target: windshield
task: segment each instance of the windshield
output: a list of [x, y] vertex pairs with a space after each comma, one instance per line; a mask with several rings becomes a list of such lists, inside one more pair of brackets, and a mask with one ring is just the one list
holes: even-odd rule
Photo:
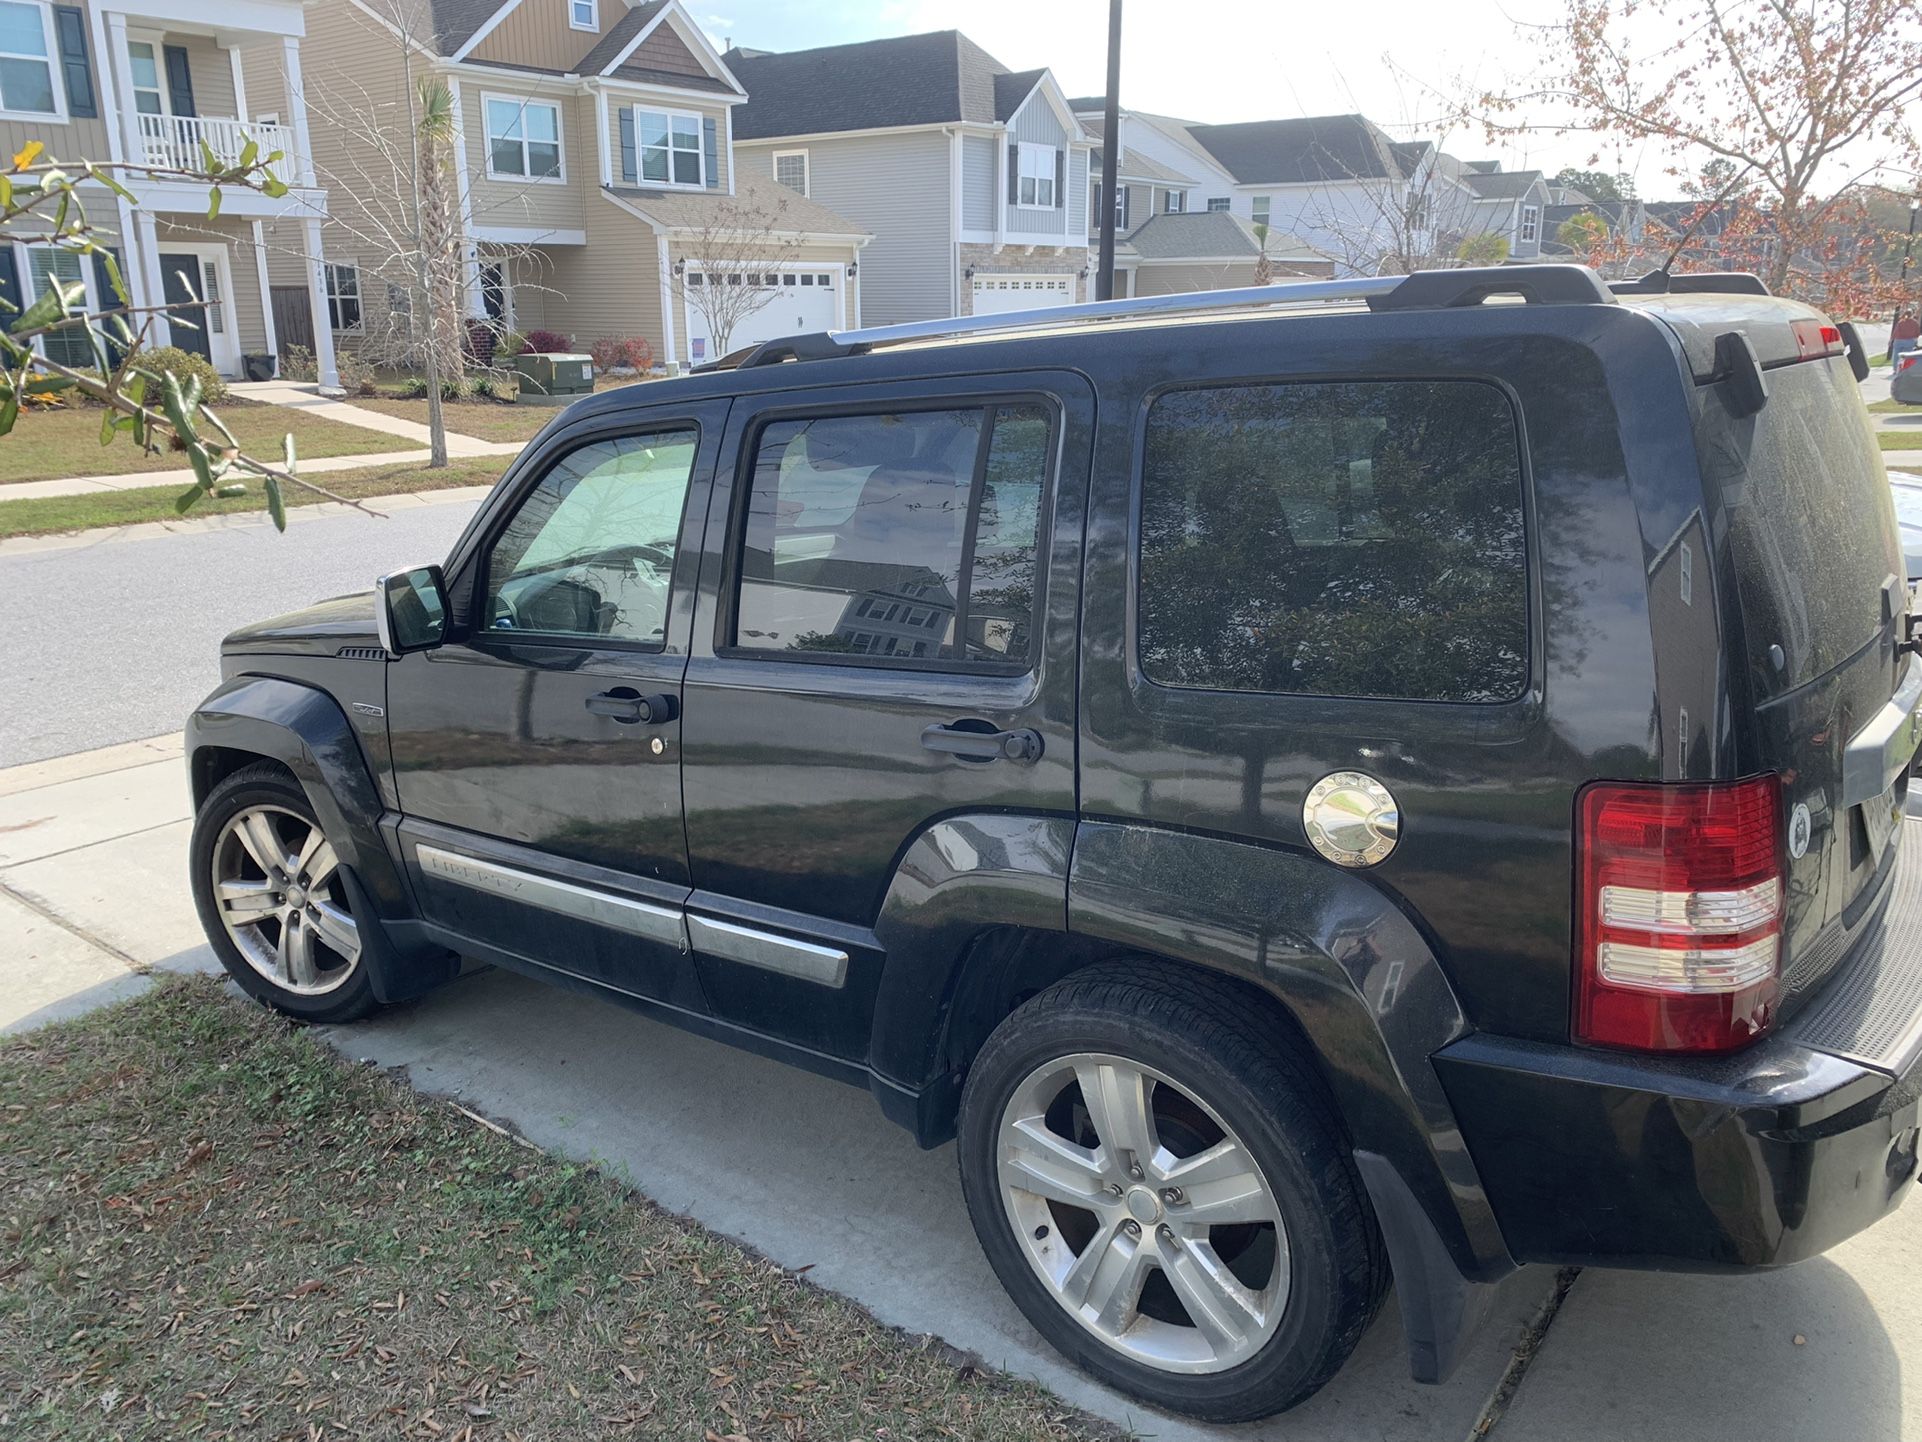
[[[1882, 625], [1882, 586], [1904, 572], [1888, 478], [1846, 364], [1832, 361], [1793, 364], [1768, 371], [1769, 399], [1757, 415], [1732, 420], [1712, 396], [1706, 404], [1701, 439], [1703, 474], [1724, 505], [1748, 643], [1748, 660], [1760, 697], [1774, 696], [1818, 678], [1867, 643]], [[1779, 666], [1770, 652], [1774, 645], [1783, 649]]]

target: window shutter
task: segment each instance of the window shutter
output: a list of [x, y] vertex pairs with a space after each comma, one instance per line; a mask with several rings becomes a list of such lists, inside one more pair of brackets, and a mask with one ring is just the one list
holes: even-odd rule
[[196, 117], [189, 53], [183, 46], [165, 45], [164, 49], [165, 65], [171, 110], [176, 117]]
[[[122, 262], [121, 252], [116, 248], [105, 248], [92, 254], [92, 259], [99, 309], [106, 315], [124, 310], [126, 304], [115, 291], [107, 263], [109, 254], [117, 266]], [[124, 357], [127, 349], [117, 341], [117, 326], [104, 323], [97, 328], [103, 337], [109, 360], [117, 365]], [[124, 268], [121, 278], [125, 284]]]
[[0, 301], [5, 303], [0, 309], [0, 328], [11, 330], [25, 304], [20, 282], [15, 249], [10, 245], [0, 245]]
[[99, 113], [91, 72], [85, 15], [79, 7], [68, 5], [58, 5], [53, 8], [60, 60], [62, 65], [69, 113], [72, 118], [98, 118]]
[[1007, 202], [1011, 205], [1017, 204], [1019, 196], [1019, 153], [1018, 142], [1010, 139], [1007, 154]]
[[1056, 209], [1065, 209], [1065, 194], [1066, 154], [1065, 149], [1055, 148], [1055, 170], [1054, 203]]
[[711, 118], [702, 118], [705, 183], [707, 188], [718, 188], [720, 184], [717, 127], [715, 120]]
[[1129, 227], [1129, 205], [1131, 197], [1131, 190], [1128, 186], [1118, 185], [1119, 208], [1117, 222], [1117, 229], [1125, 233]]
[[619, 110], [620, 173], [623, 181], [629, 184], [638, 184], [635, 116], [633, 107], [627, 106]]

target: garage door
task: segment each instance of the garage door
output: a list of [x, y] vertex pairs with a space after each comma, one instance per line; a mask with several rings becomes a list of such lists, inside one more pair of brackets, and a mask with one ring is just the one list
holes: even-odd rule
[[[745, 285], [756, 282], [772, 295], [765, 305], [736, 321], [728, 340], [728, 350], [738, 350], [764, 341], [807, 333], [844, 329], [840, 300], [840, 275], [838, 271], [785, 269], [778, 272], [735, 274], [723, 279]], [[690, 293], [683, 308], [692, 359], [695, 364], [718, 358], [707, 319]], [[691, 292], [711, 279], [690, 268], [685, 281]]]
[[1030, 310], [1071, 303], [1074, 297], [1074, 278], [1069, 275], [977, 276], [973, 281], [972, 313], [978, 315]]

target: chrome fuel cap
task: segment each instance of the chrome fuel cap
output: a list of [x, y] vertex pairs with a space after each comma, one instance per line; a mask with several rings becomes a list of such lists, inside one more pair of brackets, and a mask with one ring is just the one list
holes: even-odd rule
[[1388, 789], [1369, 775], [1352, 771], [1338, 771], [1322, 778], [1308, 793], [1303, 805], [1303, 820], [1308, 839], [1321, 856], [1343, 867], [1367, 867], [1379, 863], [1395, 849], [1399, 834], [1399, 807]]

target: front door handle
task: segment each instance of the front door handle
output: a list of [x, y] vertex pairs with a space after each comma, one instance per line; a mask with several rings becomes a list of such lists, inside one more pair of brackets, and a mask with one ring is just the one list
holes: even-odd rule
[[1006, 731], [961, 729], [963, 722], [953, 725], [933, 724], [923, 731], [921, 741], [924, 749], [952, 755], [964, 760], [985, 763], [1004, 759], [1023, 764], [1031, 764], [1039, 759], [1043, 750], [1043, 737], [1031, 728]]
[[675, 712], [674, 700], [671, 696], [661, 695], [644, 696], [627, 686], [586, 697], [585, 707], [591, 713], [612, 719], [620, 724], [661, 724], [673, 719]]

